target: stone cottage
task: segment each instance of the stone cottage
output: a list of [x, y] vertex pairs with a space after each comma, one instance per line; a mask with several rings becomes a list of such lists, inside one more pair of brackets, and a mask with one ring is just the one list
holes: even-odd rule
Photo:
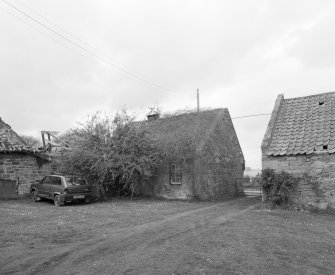
[[20, 136], [7, 124], [0, 118], [0, 198], [15, 198], [19, 195], [29, 194], [30, 184], [41, 178], [45, 174], [49, 173], [56, 168], [52, 166], [48, 156], [44, 154], [35, 148], [28, 147]]
[[322, 208], [331, 207], [335, 207], [335, 92], [302, 97], [285, 99], [282, 94], [278, 95], [262, 144], [262, 169], [269, 168], [279, 171], [282, 170], [293, 173], [302, 174], [307, 172], [316, 177], [319, 184], [311, 184], [307, 181], [301, 181], [291, 196], [292, 201], [299, 204], [310, 205]]
[[211, 200], [220, 199], [237, 195], [237, 184], [243, 178], [244, 166], [244, 157], [229, 113], [227, 109], [216, 109], [214, 110], [202, 111], [198, 113], [187, 113], [160, 118], [158, 114], [149, 113], [148, 122], [143, 122], [149, 135], [157, 140], [161, 151], [163, 160], [154, 177], [144, 183], [142, 193], [148, 195], [170, 199], [184, 199], [197, 198], [203, 200]]

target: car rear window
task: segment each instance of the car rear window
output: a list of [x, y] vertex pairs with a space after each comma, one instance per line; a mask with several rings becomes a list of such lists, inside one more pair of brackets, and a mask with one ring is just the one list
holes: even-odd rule
[[68, 185], [73, 186], [83, 185], [87, 185], [86, 180], [84, 178], [78, 177], [65, 177], [65, 179]]

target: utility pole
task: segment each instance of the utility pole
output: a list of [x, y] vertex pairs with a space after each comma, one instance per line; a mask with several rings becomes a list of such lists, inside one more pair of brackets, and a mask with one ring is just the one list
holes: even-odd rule
[[197, 89], [197, 110], [198, 114], [200, 110], [199, 95], [199, 89]]

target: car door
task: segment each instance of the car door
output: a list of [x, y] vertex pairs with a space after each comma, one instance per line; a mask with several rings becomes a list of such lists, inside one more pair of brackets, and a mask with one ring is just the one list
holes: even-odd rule
[[63, 193], [64, 187], [62, 186], [62, 182], [61, 177], [57, 177], [55, 175], [52, 179], [52, 183], [50, 191], [50, 194], [53, 198], [54, 194], [58, 194]]
[[40, 180], [37, 187], [39, 196], [41, 197], [45, 197], [46, 196], [46, 192], [44, 184], [45, 178], [45, 177], [41, 180]]
[[52, 178], [51, 176], [47, 176], [43, 179], [42, 180], [40, 185], [39, 192], [40, 196], [46, 198], [50, 198], [50, 189], [52, 182]]

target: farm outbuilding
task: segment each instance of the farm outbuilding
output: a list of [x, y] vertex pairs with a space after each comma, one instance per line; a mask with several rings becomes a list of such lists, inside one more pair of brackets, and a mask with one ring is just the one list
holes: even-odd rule
[[150, 113], [146, 122], [142, 122], [150, 136], [157, 140], [161, 152], [163, 160], [155, 175], [143, 184], [142, 193], [148, 195], [170, 199], [186, 199], [197, 198], [203, 200], [212, 200], [235, 196], [238, 192], [238, 185], [243, 177], [244, 167], [244, 158], [228, 109], [215, 109], [196, 113], [186, 113], [159, 118], [158, 114]]
[[42, 153], [36, 148], [32, 148], [26, 145], [23, 139], [7, 124], [0, 118], [0, 198], [16, 198], [20, 195], [29, 194], [30, 184], [41, 178], [42, 176], [51, 172], [55, 167], [52, 165], [48, 156]]
[[301, 175], [307, 173], [316, 179], [313, 184], [307, 181], [301, 181], [295, 190], [291, 195], [291, 200], [298, 204], [311, 205], [322, 208], [335, 207], [335, 92], [295, 98], [284, 99], [284, 95], [278, 95], [262, 144], [262, 169], [269, 168], [278, 171], [282, 170]]

